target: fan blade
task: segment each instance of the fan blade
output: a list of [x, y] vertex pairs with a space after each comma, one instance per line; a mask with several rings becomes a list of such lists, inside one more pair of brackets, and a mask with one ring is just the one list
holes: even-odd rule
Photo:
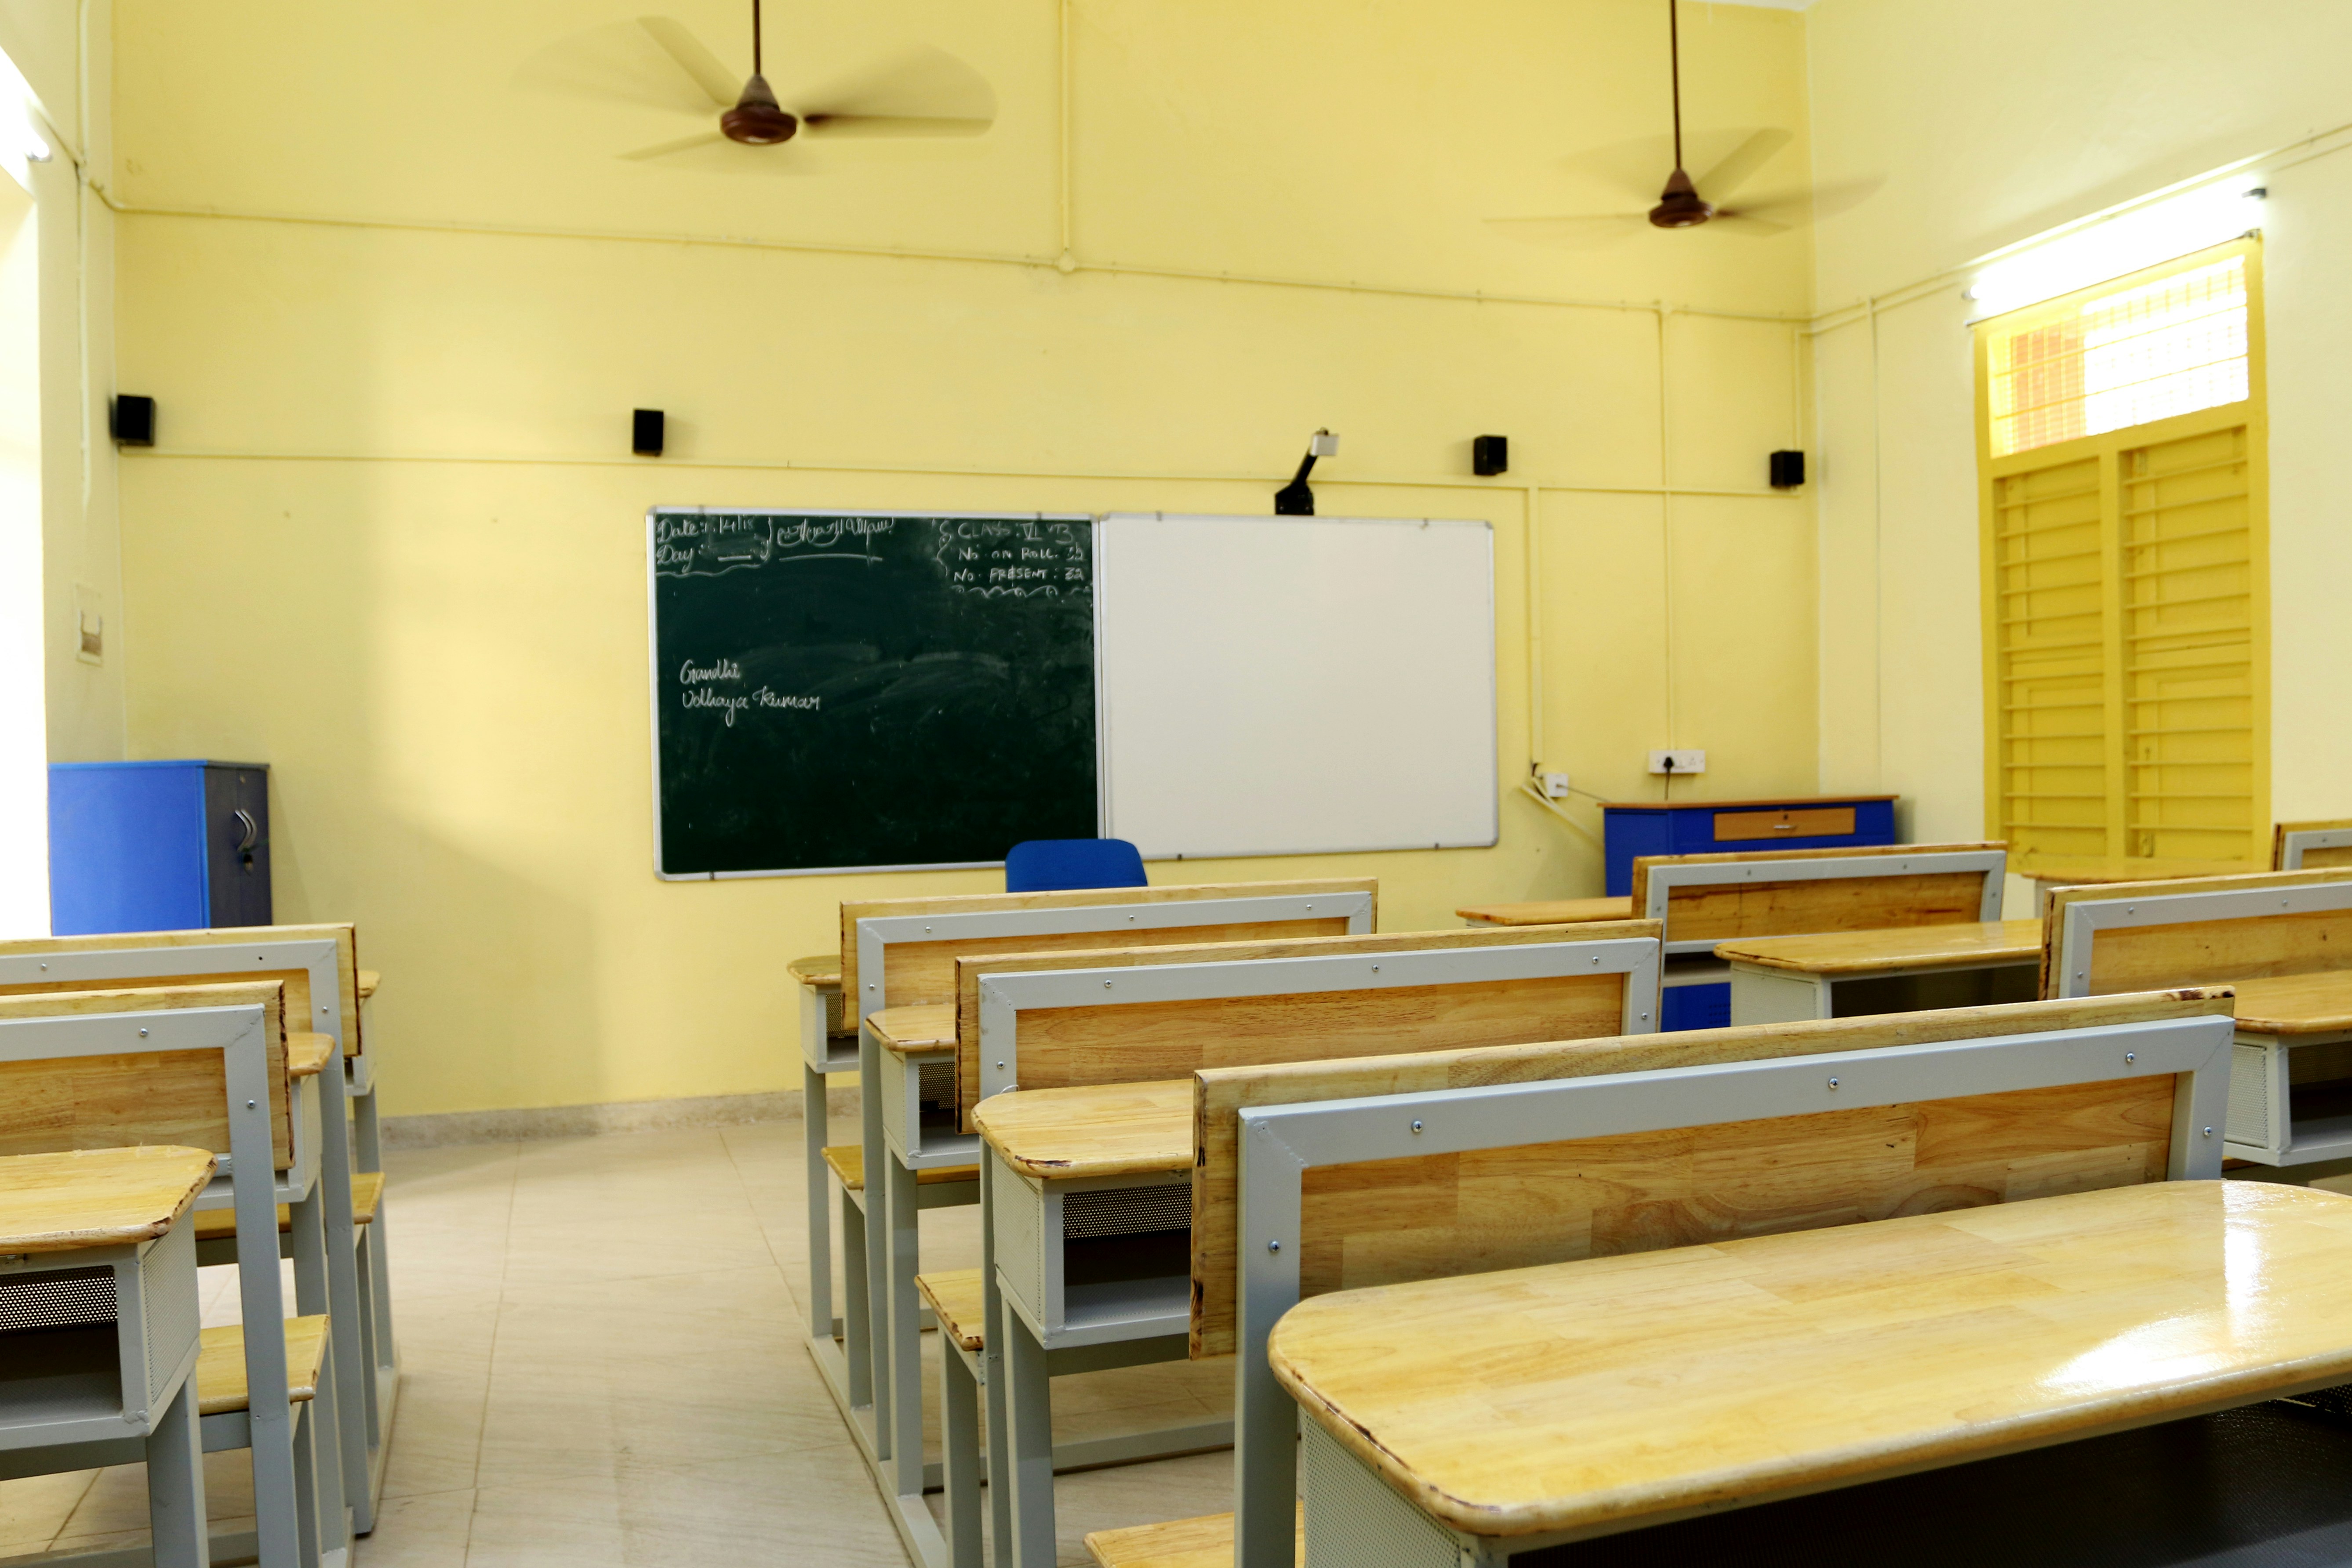
[[861, 133], [878, 135], [977, 135], [992, 124], [998, 104], [989, 82], [965, 62], [935, 48], [919, 47], [896, 56], [867, 71], [798, 96], [795, 111], [812, 130], [841, 134], [861, 134], [847, 122], [929, 122], [919, 129], [875, 129]]
[[1759, 217], [1745, 210], [1719, 210], [1709, 221], [1706, 227], [1719, 228], [1760, 238], [1789, 232], [1790, 225]]
[[747, 78], [732, 74], [689, 30], [671, 17], [642, 16], [636, 19], [639, 26], [710, 99], [714, 107], [724, 110], [734, 105]]
[[992, 128], [992, 120], [910, 116], [886, 116], [827, 113], [802, 116], [803, 132], [832, 138], [877, 138], [982, 135]]
[[1792, 140], [1790, 131], [1776, 128], [1767, 128], [1755, 132], [1695, 183], [1707, 200], [1717, 203], [1726, 199]]
[[533, 54], [518, 68], [514, 79], [520, 87], [601, 104], [623, 103], [701, 117], [712, 113], [712, 99], [703, 87], [681, 72], [677, 57], [655, 43], [640, 21], [629, 20], [593, 28], [562, 37]]
[[1741, 212], [1796, 223], [1817, 220], [1849, 210], [1874, 193], [1885, 182], [1885, 176], [1874, 176], [1802, 190], [1786, 192], [1741, 204]]
[[1646, 213], [1622, 213], [1619, 214], [1495, 218], [1485, 220], [1489, 226], [1518, 240], [1562, 248], [1587, 248], [1629, 237], [1647, 225]]
[[1662, 135], [1634, 139], [1591, 149], [1559, 159], [1555, 166], [1566, 172], [1597, 181], [1630, 201], [1654, 204], [1674, 162], [1672, 138]]
[[719, 131], [709, 131], [689, 137], [656, 144], [618, 154], [625, 161], [646, 162], [663, 158], [726, 140]]
[[798, 146], [749, 146], [733, 142], [716, 131], [650, 146], [618, 155], [621, 159], [668, 172], [740, 175], [798, 177], [821, 173], [824, 168]]

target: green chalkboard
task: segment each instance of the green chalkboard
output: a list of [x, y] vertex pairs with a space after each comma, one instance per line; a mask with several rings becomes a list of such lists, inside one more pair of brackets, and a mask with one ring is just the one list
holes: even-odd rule
[[1098, 821], [1092, 521], [1081, 516], [865, 514], [659, 507], [648, 514], [658, 871], [666, 878], [995, 862], [1022, 839], [1095, 836]]

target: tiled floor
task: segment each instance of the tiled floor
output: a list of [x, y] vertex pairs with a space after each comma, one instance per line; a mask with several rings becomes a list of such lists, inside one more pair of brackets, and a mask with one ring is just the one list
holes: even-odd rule
[[[761, 1561], [899, 1565], [907, 1560], [803, 1343], [805, 1234], [798, 1121], [749, 1126], [403, 1152], [393, 1155], [387, 1199], [397, 1334], [404, 1367], [382, 1519], [356, 1553], [361, 1568], [448, 1568], [542, 1564], [576, 1568]], [[142, 1469], [128, 1468], [0, 1484], [0, 1555], [141, 1542], [146, 1519]], [[1081, 1538], [1087, 1530], [1228, 1510], [1231, 1455], [1221, 1453], [1065, 1477], [1056, 1487], [1063, 1563], [1086, 1563]], [[1096, 1435], [1192, 1421], [1230, 1409], [1231, 1363], [1177, 1363], [1056, 1381], [1056, 1436]], [[977, 1264], [977, 1210], [964, 1207], [924, 1216], [926, 1266]], [[208, 1499], [215, 1528], [229, 1528], [252, 1507], [244, 1454], [208, 1457]], [[205, 1270], [206, 1322], [236, 1321], [233, 1270]]]

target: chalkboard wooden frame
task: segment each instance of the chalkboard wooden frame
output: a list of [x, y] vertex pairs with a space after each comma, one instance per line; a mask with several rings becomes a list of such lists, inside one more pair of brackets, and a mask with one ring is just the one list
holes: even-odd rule
[[[874, 544], [875, 537], [894, 532], [900, 524], [941, 525], [931, 544], [932, 559], [950, 572], [945, 591], [975, 596], [984, 603], [1001, 601], [1039, 602], [1032, 622], [1053, 622], [1066, 641], [1059, 646], [1066, 652], [1075, 644], [1069, 638], [1081, 616], [1084, 623], [1087, 716], [1091, 821], [1083, 820], [1072, 764], [1066, 761], [1052, 801], [1057, 819], [1033, 830], [1015, 825], [1005, 829], [1004, 848], [1024, 837], [1076, 837], [1097, 833], [1107, 812], [1103, 767], [1101, 665], [1096, 652], [1100, 634], [1100, 610], [1095, 582], [1101, 522], [1091, 514], [1023, 512], [890, 511], [748, 507], [656, 506], [646, 511], [649, 706], [656, 874], [666, 882], [695, 882], [775, 876], [840, 874], [940, 869], [981, 869], [1003, 864], [1002, 857], [861, 860], [850, 863], [758, 866], [703, 864], [673, 869], [671, 862], [678, 824], [667, 819], [666, 761], [664, 721], [667, 664], [662, 621], [663, 583], [730, 577], [738, 568], [722, 564], [718, 570], [664, 570], [666, 545], [674, 570], [683, 550], [730, 549], [707, 532], [690, 542], [663, 538], [663, 519], [726, 518], [769, 529], [757, 547], [764, 550], [751, 568], [768, 564], [782, 543], [772, 526], [777, 519], [790, 519], [825, 535], [821, 541], [805, 533], [795, 544], [837, 542], [844, 533], [860, 541], [849, 551], [812, 552], [794, 559], [865, 561], [869, 566], [895, 565], [905, 581], [912, 559], [886, 561]], [[1013, 541], [1076, 548], [1075, 529], [1083, 529], [1085, 611], [1059, 613], [1066, 602], [1058, 591], [953, 586], [963, 571], [950, 565], [947, 526], [975, 524], [991, 530], [1027, 529], [1025, 535], [996, 530], [982, 537], [999, 546]], [[957, 755], [908, 760], [908, 777], [937, 778], [942, 792], [957, 789], [955, 767], [971, 763], [956, 747]], [[1075, 743], [1068, 721], [1077, 716], [1075, 693], [1066, 691], [1056, 721], [1065, 745]], [[1057, 689], [1076, 685], [1063, 662], [1064, 674], [1052, 677]], [[743, 701], [731, 693], [719, 694], [731, 709], [743, 710]], [[801, 700], [790, 695], [761, 706], [798, 707]], [[705, 700], [687, 706], [719, 706], [713, 692], [702, 692]], [[1037, 525], [1053, 525], [1050, 534], [1038, 535]], [[724, 680], [743, 680], [740, 667]], [[730, 730], [736, 713], [730, 711], [725, 722]], [[1025, 578], [1026, 569], [1003, 574]]]

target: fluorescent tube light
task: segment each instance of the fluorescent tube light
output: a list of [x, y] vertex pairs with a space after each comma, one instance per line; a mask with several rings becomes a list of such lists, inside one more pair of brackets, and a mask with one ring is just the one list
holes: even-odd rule
[[2011, 254], [1983, 267], [1966, 294], [1973, 303], [1969, 319], [1979, 320], [2050, 299], [2239, 237], [2260, 227], [2265, 190], [2251, 177], [2243, 176], [2142, 207]]

